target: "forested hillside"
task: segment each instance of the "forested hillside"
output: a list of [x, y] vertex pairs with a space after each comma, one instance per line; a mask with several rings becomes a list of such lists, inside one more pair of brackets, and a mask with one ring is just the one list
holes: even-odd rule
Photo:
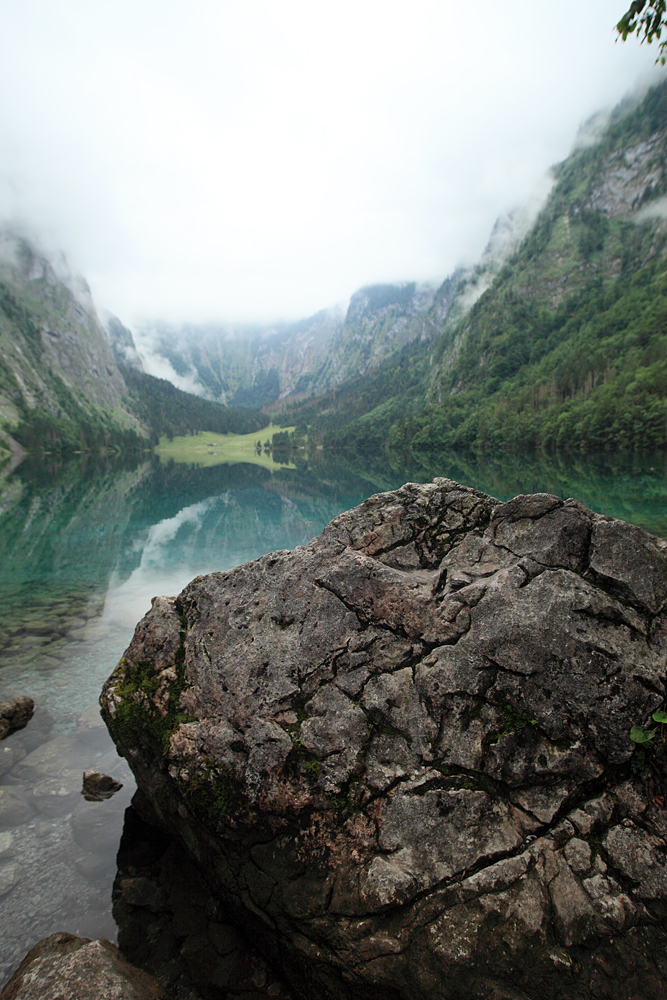
[[242, 434], [253, 432], [266, 426], [267, 420], [258, 410], [238, 407], [227, 407], [180, 390], [164, 379], [159, 379], [131, 368], [122, 368], [123, 374], [131, 396], [133, 410], [142, 422], [151, 432], [151, 443], [155, 444], [160, 437], [165, 435], [170, 439], [177, 435], [188, 435], [203, 430], [224, 434], [232, 432]]
[[146, 433], [131, 410], [126, 386], [113, 358], [105, 333], [98, 319], [86, 283], [69, 273], [65, 259], [51, 263], [38, 253], [26, 240], [6, 232], [0, 232], [0, 429], [10, 433], [27, 450], [87, 450], [109, 447], [125, 449], [143, 446]]
[[[52, 265], [25, 240], [7, 233], [0, 233], [0, 460], [9, 456], [9, 436], [32, 454], [112, 451], [143, 452], [162, 435], [186, 434], [200, 429], [222, 433], [255, 431], [266, 424], [266, 418], [249, 409], [229, 409], [179, 390], [169, 383], [138, 371], [125, 363], [119, 368], [84, 281], [71, 275], [64, 260]], [[116, 320], [116, 337], [125, 329]]]
[[385, 442], [398, 451], [438, 451], [449, 448], [499, 449], [552, 448], [579, 449], [646, 449], [667, 446], [667, 84], [651, 90], [638, 106], [617, 108], [601, 138], [581, 146], [554, 170], [555, 186], [531, 229], [468, 312], [457, 305], [466, 301], [477, 275], [462, 275], [450, 310], [432, 344], [413, 345], [378, 368], [372, 375], [340, 388], [335, 400], [332, 395], [292, 412], [311, 423], [312, 433], [328, 447], [376, 448]]

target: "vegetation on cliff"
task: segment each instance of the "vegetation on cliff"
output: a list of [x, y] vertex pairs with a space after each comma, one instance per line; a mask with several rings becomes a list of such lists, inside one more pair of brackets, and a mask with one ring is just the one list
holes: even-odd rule
[[667, 83], [650, 91], [638, 106], [618, 108], [602, 135], [579, 146], [566, 161], [554, 169], [554, 188], [532, 228], [469, 311], [453, 322], [475, 279], [474, 273], [460, 281], [450, 310], [433, 342], [411, 345], [369, 374], [325, 396], [294, 407], [290, 416], [311, 423], [311, 434], [328, 447], [373, 451], [387, 443], [396, 453], [435, 453], [452, 448], [523, 450], [530, 448], [596, 450], [667, 448], [667, 171], [664, 166], [667, 143]]
[[68, 274], [62, 261], [60, 273], [23, 239], [0, 232], [3, 255], [0, 267], [0, 428], [8, 432], [30, 453], [60, 455], [76, 452], [142, 452], [162, 435], [172, 436], [204, 429], [221, 433], [254, 431], [266, 425], [265, 417], [247, 409], [230, 409], [181, 391], [164, 380], [151, 377], [123, 363], [121, 371], [94, 307], [86, 284]]

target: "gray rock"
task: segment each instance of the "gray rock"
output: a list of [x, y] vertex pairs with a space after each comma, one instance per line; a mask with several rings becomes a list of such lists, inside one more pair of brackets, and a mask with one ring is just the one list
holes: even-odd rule
[[52, 818], [65, 815], [72, 811], [78, 800], [80, 792], [80, 773], [66, 771], [57, 777], [47, 777], [35, 783], [32, 788], [32, 800], [40, 813]]
[[122, 826], [122, 817], [118, 816], [118, 811], [114, 802], [104, 801], [89, 804], [78, 796], [78, 804], [69, 819], [75, 841], [86, 851], [91, 853], [114, 854], [118, 843]]
[[7, 895], [14, 887], [18, 883], [20, 876], [19, 867], [15, 864], [0, 864], [0, 897]]
[[39, 746], [21, 760], [18, 769], [20, 776], [29, 780], [42, 780], [47, 777], [59, 778], [64, 775], [70, 775], [77, 774], [79, 782], [81, 771], [80, 760], [81, 750], [74, 738], [69, 736], [61, 735]]
[[0, 776], [11, 770], [19, 757], [11, 745], [8, 745], [0, 747]]
[[64, 933], [56, 933], [42, 940], [31, 950], [4, 988], [0, 996], [4, 1000], [61, 1000], [158, 1000], [160, 994], [158, 986], [152, 977], [130, 965], [114, 945], [104, 939], [94, 941]]
[[0, 740], [5, 738], [17, 730], [24, 728], [30, 720], [33, 714], [35, 706], [33, 700], [27, 696], [17, 696], [0, 702]]
[[524, 496], [505, 503], [442, 478], [377, 496], [332, 521], [319, 538], [293, 552], [277, 552], [226, 573], [196, 579], [175, 599], [157, 597], [102, 695], [103, 713], [112, 734], [159, 819], [194, 857], [229, 913], [288, 978], [325, 998], [435, 1000], [447, 988], [453, 997], [602, 996], [614, 1000], [661, 994], [667, 985], [665, 856], [667, 845], [659, 801], [667, 782], [667, 764], [658, 746], [633, 770], [630, 731], [665, 703], [667, 544], [637, 529], [550, 495]]

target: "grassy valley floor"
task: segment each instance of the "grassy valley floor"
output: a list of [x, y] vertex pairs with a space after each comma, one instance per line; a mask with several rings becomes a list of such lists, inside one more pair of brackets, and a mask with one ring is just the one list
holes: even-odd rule
[[[272, 454], [265, 449], [265, 442], [271, 441], [278, 428], [268, 425], [261, 430], [246, 434], [202, 432], [196, 435], [178, 436], [169, 441], [167, 437], [161, 437], [155, 451], [163, 464], [171, 461], [204, 467], [222, 464], [247, 463], [257, 465], [272, 470], [283, 468], [295, 468], [291, 463], [275, 461]], [[280, 430], [293, 432], [295, 427], [287, 427]]]

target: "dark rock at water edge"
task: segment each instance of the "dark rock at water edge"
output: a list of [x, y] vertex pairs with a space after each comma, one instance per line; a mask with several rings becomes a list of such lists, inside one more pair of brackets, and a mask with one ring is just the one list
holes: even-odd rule
[[118, 926], [119, 947], [130, 961], [155, 976], [168, 998], [199, 997], [214, 1000], [262, 1000], [296, 1000], [276, 970], [271, 968], [226, 912], [226, 908], [211, 893], [195, 864], [156, 822], [156, 817], [146, 799], [138, 792], [126, 812], [124, 828], [117, 860], [118, 869], [113, 888], [113, 914]]
[[122, 783], [112, 777], [93, 770], [85, 770], [83, 773], [83, 779], [82, 794], [87, 801], [103, 801], [110, 798], [123, 787]]
[[131, 966], [114, 945], [104, 939], [94, 941], [65, 933], [56, 933], [38, 943], [28, 954], [0, 994], [1, 1000], [47, 1000], [51, 998], [66, 998], [70, 1000], [158, 1000], [161, 994], [156, 982], [144, 972]]
[[32, 717], [35, 708], [34, 701], [26, 695], [13, 697], [0, 703], [0, 740], [4, 739], [16, 731], [25, 727]]
[[638, 529], [550, 495], [521, 496], [505, 504], [447, 479], [376, 496], [337, 518], [307, 546], [267, 556], [234, 570], [196, 579], [175, 599], [157, 598], [101, 696], [106, 722], [161, 822], [187, 848], [231, 917], [293, 984], [326, 998], [578, 998], [659, 996], [667, 983], [666, 753], [659, 737], [639, 750], [628, 735], [664, 706], [667, 645], [667, 544]]

